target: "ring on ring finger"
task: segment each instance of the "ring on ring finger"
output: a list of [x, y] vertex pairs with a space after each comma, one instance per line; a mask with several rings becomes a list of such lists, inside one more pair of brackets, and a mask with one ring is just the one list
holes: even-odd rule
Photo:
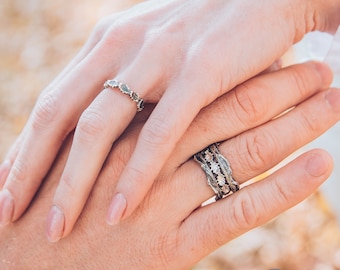
[[124, 94], [128, 95], [131, 99], [131, 100], [135, 102], [137, 107], [137, 112], [139, 112], [143, 110], [144, 108], [144, 101], [143, 99], [139, 97], [139, 94], [135, 92], [126, 84], [122, 83], [115, 79], [111, 80], [107, 80], [104, 84], [104, 88], [113, 88], [111, 89], [117, 88]]
[[234, 193], [240, 189], [239, 184], [232, 176], [232, 171], [230, 165], [228, 161], [220, 152], [218, 148], [218, 143], [213, 143], [206, 148], [202, 150], [194, 155], [194, 160], [200, 164], [202, 168], [206, 175], [208, 184], [212, 189], [216, 195], [215, 199], [216, 201], [230, 194], [231, 192]]

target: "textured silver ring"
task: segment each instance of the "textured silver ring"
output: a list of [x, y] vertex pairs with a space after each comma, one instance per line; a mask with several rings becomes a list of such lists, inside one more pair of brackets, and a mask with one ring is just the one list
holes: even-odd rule
[[143, 99], [139, 97], [138, 93], [135, 92], [128, 87], [128, 85], [122, 83], [115, 79], [111, 80], [107, 80], [104, 84], [104, 88], [112, 88], [112, 89], [116, 88], [120, 90], [120, 92], [129, 96], [131, 100], [135, 102], [137, 107], [137, 112], [139, 112], [143, 110], [144, 108], [144, 101]]
[[216, 201], [226, 196], [232, 192], [233, 193], [240, 189], [239, 184], [232, 176], [232, 171], [230, 165], [228, 161], [220, 152], [218, 148], [218, 143], [214, 143], [206, 148], [199, 152], [194, 155], [194, 160], [198, 162], [201, 166], [206, 175], [208, 184], [212, 189], [216, 195], [215, 199]]

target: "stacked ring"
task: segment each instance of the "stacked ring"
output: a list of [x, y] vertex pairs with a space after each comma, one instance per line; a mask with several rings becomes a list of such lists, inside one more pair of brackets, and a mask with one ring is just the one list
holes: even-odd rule
[[137, 112], [139, 112], [143, 110], [144, 108], [144, 101], [143, 99], [139, 97], [138, 93], [135, 92], [131, 90], [128, 86], [128, 85], [122, 83], [115, 79], [111, 80], [107, 80], [104, 84], [104, 88], [113, 88], [111, 89], [117, 88], [124, 94], [128, 95], [131, 99], [131, 100], [135, 102], [137, 106]]
[[208, 184], [213, 190], [216, 195], [215, 200], [221, 199], [227, 195], [232, 192], [233, 193], [239, 190], [239, 183], [234, 179], [232, 175], [232, 171], [228, 161], [219, 151], [217, 142], [199, 152], [194, 155], [194, 160], [200, 164], [202, 168], [206, 175]]

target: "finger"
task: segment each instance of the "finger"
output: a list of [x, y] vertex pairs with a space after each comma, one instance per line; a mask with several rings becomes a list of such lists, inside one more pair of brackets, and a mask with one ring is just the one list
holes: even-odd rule
[[22, 141], [24, 137], [24, 133], [21, 133], [18, 137], [14, 143], [10, 148], [10, 149], [6, 155], [4, 160], [0, 166], [0, 190], [2, 189], [5, 182], [7, 178], [13, 163], [18, 153], [22, 143]]
[[[135, 109], [131, 109], [134, 105], [123, 96], [119, 95], [114, 99], [104, 95], [108, 91], [103, 91], [99, 98], [82, 115], [78, 124], [69, 160], [68, 161], [54, 200], [54, 206], [52, 212], [48, 219], [48, 224], [53, 225], [50, 221], [54, 219], [55, 208], [58, 210], [58, 216], [62, 218], [61, 224], [62, 232], [48, 229], [49, 239], [56, 242], [61, 237], [65, 237], [71, 230], [85, 203], [94, 182], [98, 175], [109, 149], [115, 140], [127, 126], [134, 115]], [[163, 70], [167, 67], [145, 63], [145, 58], [151, 63], [158, 63], [164, 60], [164, 54], [154, 53], [163, 51], [154, 47], [156, 46], [162, 46], [153, 39], [149, 40], [133, 60], [132, 64], [126, 67], [121, 67], [116, 79], [122, 82], [128, 82], [132, 85], [132, 89], [137, 89], [139, 95], [146, 98], [146, 101], [157, 101], [164, 90], [164, 86], [160, 83], [168, 81], [163, 77], [169, 74]], [[92, 160], [94, 155], [98, 158], [94, 161]], [[78, 171], [77, 168], [87, 168]], [[119, 106], [113, 106], [112, 104], [119, 104]], [[81, 178], [82, 184], [78, 185]], [[128, 53], [126, 57], [131, 57]], [[145, 73], [140, 73], [141, 69]], [[109, 109], [114, 107], [114, 111]], [[110, 124], [115, 122], [115, 126]], [[122, 106], [127, 103], [128, 105]]]
[[[114, 198], [108, 213], [108, 223], [113, 224], [117, 224], [122, 217], [124, 211], [126, 217], [132, 212], [142, 199], [150, 187], [154, 179], [177, 142], [200, 109], [213, 99], [213, 93], [208, 91], [209, 87], [218, 89], [217, 80], [211, 84], [211, 78], [203, 81], [205, 85], [198, 81], [190, 78], [197, 78], [198, 74], [194, 74], [187, 71], [181, 73], [181, 78], [176, 78], [175, 82], [169, 78], [169, 72], [166, 67], [162, 67], [165, 69], [161, 78], [169, 79], [171, 81], [170, 85], [143, 128], [134, 152], [125, 169], [122, 174], [116, 191], [118, 197]], [[193, 91], [188, 91], [188, 89], [202, 90], [202, 95], [198, 97]], [[161, 55], [161, 61], [165, 61], [174, 54], [169, 54]], [[167, 48], [171, 51], [174, 47], [165, 44]], [[173, 109], [167, 105], [170, 104], [177, 104]], [[164, 50], [150, 50], [150, 57], [153, 51], [163, 51]], [[169, 61], [176, 61], [176, 59], [169, 59]], [[161, 85], [160, 87], [167, 87], [167, 85]], [[155, 40], [154, 44], [160, 44]], [[170, 41], [173, 39], [165, 39]], [[207, 92], [205, 96], [203, 92]], [[199, 69], [196, 69], [197, 73]]]
[[[90, 52], [100, 40], [103, 36], [104, 30], [108, 28], [108, 24], [112, 21], [112, 16], [108, 17], [100, 21], [97, 25], [92, 33], [78, 53], [76, 55], [67, 65], [47, 87], [43, 90], [41, 94], [44, 94], [56, 88], [61, 81], [84, 59]], [[25, 129], [28, 125], [26, 125], [24, 129], [21, 133], [22, 137], [24, 137]]]
[[[125, 217], [129, 215], [142, 199], [145, 194], [150, 187], [154, 178], [156, 177], [165, 159], [167, 159], [172, 149], [197, 112], [202, 106], [199, 99], [188, 108], [187, 104], [194, 98], [190, 96], [191, 91], [187, 91], [181, 94], [181, 100], [178, 102], [178, 93], [171, 95], [172, 91], [167, 91], [148, 121], [142, 131], [136, 147], [135, 151], [122, 174], [116, 190], [117, 194], [123, 194], [123, 196], [119, 195], [116, 199], [114, 198], [109, 211], [110, 223], [113, 224], [118, 223], [123, 213]], [[292, 81], [300, 86], [301, 90], [298, 95], [303, 96], [303, 93], [308, 93], [308, 89], [313, 89], [315, 93], [321, 84], [325, 84], [318, 74], [314, 80], [315, 74], [320, 70], [319, 73], [325, 73], [325, 80], [331, 81], [329, 68], [324, 67], [322, 64], [310, 63], [308, 67], [301, 66], [291, 70]], [[250, 125], [246, 122], [250, 114], [245, 108], [241, 107], [243, 114], [244, 129], [248, 129]], [[176, 103], [176, 109], [171, 112], [162, 108], [166, 108], [163, 102], [174, 104]], [[301, 80], [305, 75], [308, 79], [309, 85], [296, 80]], [[255, 97], [263, 103], [263, 91], [261, 95]], [[295, 104], [287, 98], [285, 106]], [[262, 88], [261, 86], [265, 80], [259, 80], [257, 88]], [[296, 75], [299, 68], [301, 69], [303, 76]], [[267, 117], [273, 117], [274, 108], [271, 114], [267, 114]], [[239, 96], [235, 96], [236, 104], [238, 104]], [[187, 147], [191, 147], [193, 143], [188, 141]], [[203, 127], [202, 130], [212, 130], [207, 127]], [[260, 115], [257, 120], [266, 118]], [[220, 119], [209, 116], [207, 119]], [[198, 90], [201, 86], [191, 87]], [[267, 112], [261, 107], [259, 111]], [[229, 104], [225, 107], [231, 107], [234, 104]], [[191, 81], [186, 86], [190, 88]], [[251, 95], [248, 90], [245, 95]], [[120, 205], [120, 207], [114, 207], [114, 204]], [[274, 86], [273, 80], [269, 85]], [[143, 152], [143, 158], [139, 158]], [[248, 102], [253, 100], [248, 98]], [[185, 160], [189, 157], [185, 155]], [[181, 119], [180, 125], [178, 119]], [[181, 148], [178, 153], [181, 154]], [[282, 93], [284, 88], [281, 87]], [[230, 108], [236, 109], [235, 106]], [[247, 90], [247, 86], [243, 87]]]
[[262, 124], [272, 119], [288, 109], [303, 101], [317, 92], [328, 87], [332, 80], [332, 73], [329, 67], [323, 63], [315, 62], [307, 62], [307, 63], [295, 65], [272, 73], [256, 77], [242, 84], [218, 99], [212, 104], [203, 109], [188, 129], [176, 148], [176, 154], [173, 159], [178, 164], [182, 164], [194, 154], [213, 142], [219, 142], [235, 136], [247, 130]]
[[[115, 73], [114, 65], [105, 58], [97, 57], [96, 53], [100, 55], [99, 49], [93, 52], [80, 63], [54, 89], [42, 95], [37, 104], [28, 123], [28, 127], [25, 132], [25, 138], [14, 162], [4, 186], [9, 201], [15, 206], [11, 216], [3, 217], [7, 219], [2, 223], [7, 223], [15, 220], [23, 213], [53, 161], [59, 149], [62, 142], [66, 136], [75, 126], [81, 113], [101, 90], [103, 81], [109, 76], [100, 69], [93, 70], [93, 65], [103, 67], [103, 69]], [[78, 78], [87, 78], [81, 80]]]
[[[118, 197], [114, 198], [109, 210], [108, 217], [109, 224], [117, 224], [122, 217], [122, 213], [126, 217], [134, 210], [149, 189], [152, 183], [172, 151], [175, 145], [201, 108], [205, 106], [212, 101], [215, 97], [214, 91], [209, 91], [212, 89], [218, 89], [222, 92], [221, 86], [218, 79], [211, 78], [207, 73], [202, 74], [202, 69], [193, 64], [191, 59], [189, 66], [187, 65], [183, 68], [179, 77], [176, 77], [176, 82], [172, 81], [167, 90], [142, 130], [135, 151], [122, 174], [118, 183], [116, 192]], [[115, 208], [115, 204], [120, 206]], [[209, 62], [205, 68], [208, 68]], [[177, 59], [169, 59], [172, 61]], [[196, 79], [200, 76], [200, 80]], [[173, 107], [169, 106], [173, 103]]]
[[[252, 130], [250, 130], [222, 143], [219, 148], [221, 152], [228, 160], [232, 169], [234, 178], [241, 184], [273, 167], [289, 155], [301, 147], [319, 136], [337, 122], [340, 118], [340, 90], [332, 89], [334, 90], [324, 91], [319, 93], [286, 114], [263, 125]], [[183, 216], [187, 215], [213, 195], [212, 189], [206, 184], [206, 176], [198, 164], [195, 161], [191, 160], [182, 165], [177, 172], [181, 179], [186, 179], [185, 184], [190, 183], [195, 191], [195, 196], [185, 196], [180, 190], [166, 196], [173, 202], [173, 209], [181, 209]]]
[[[135, 52], [138, 51], [134, 46], [125, 47], [126, 41], [136, 36], [136, 39], [142, 35], [137, 35], [144, 26], [136, 23], [126, 24], [118, 24], [114, 25], [107, 30], [101, 40], [89, 54], [77, 65], [73, 68], [72, 72], [65, 77], [62, 82], [57, 85], [54, 90], [47, 93], [38, 104], [34, 110], [32, 120], [29, 124], [29, 131], [18, 157], [14, 163], [5, 185], [7, 189], [6, 195], [10, 193], [17, 205], [14, 209], [13, 217], [6, 217], [10, 221], [17, 219], [27, 206], [33, 195], [40, 183], [42, 178], [48, 170], [63, 140], [70, 130], [74, 128], [82, 111], [86, 108], [102, 88], [102, 83], [116, 74], [118, 70], [125, 67], [122, 63], [128, 58], [133, 59]], [[131, 44], [136, 44], [139, 42], [131, 42]], [[19, 182], [25, 182], [25, 185]]]
[[[91, 44], [87, 44], [90, 42], [87, 42], [80, 52], [77, 55], [63, 70], [42, 92], [41, 95], [46, 93], [54, 89], [71, 70], [82, 60], [91, 48]], [[15, 143], [14, 148], [16, 148], [16, 152], [15, 156], [10, 152], [6, 155], [14, 157], [10, 159], [7, 157], [4, 162], [4, 163], [0, 165], [0, 189], [2, 188], [7, 178], [12, 165], [18, 153], [21, 146], [19, 147], [17, 143]], [[21, 141], [22, 141], [29, 126], [27, 123], [19, 136]], [[10, 150], [11, 152], [13, 148], [13, 146], [12, 149]]]
[[[199, 209], [191, 214], [182, 224], [180, 233], [188, 241], [179, 248], [185, 251], [185, 257], [190, 259], [190, 252], [195, 253], [193, 257], [197, 258], [198, 254], [202, 257], [220, 246], [255, 227], [264, 224], [279, 214], [290, 208], [303, 200], [313, 193], [327, 178], [330, 174], [332, 169], [332, 159], [324, 150], [314, 150], [299, 157], [272, 175], [268, 176], [265, 180], [257, 182], [243, 189], [229, 197], [218, 202]], [[191, 186], [187, 186], [187, 190], [191, 190]]]
[[[51, 242], [55, 242], [69, 234], [73, 227], [86, 201], [92, 187], [98, 175], [113, 142], [119, 137], [120, 133], [132, 119], [136, 111], [135, 105], [131, 103], [114, 90], [108, 89], [103, 91], [103, 95], [98, 96], [93, 103], [92, 108], [88, 108], [83, 114], [77, 127], [69, 157], [53, 200], [53, 205], [47, 223], [50, 224], [55, 217], [58, 210], [58, 215], [63, 218], [62, 222], [63, 231], [57, 231], [57, 228], [51, 228], [52, 225], [48, 225], [48, 237]], [[95, 109], [102, 108], [98, 110]]]
[[[97, 178], [110, 149], [115, 141], [127, 127], [135, 115], [136, 111], [136, 103], [131, 101], [130, 98], [123, 94], [115, 86], [111, 89], [106, 89], [100, 93], [94, 101], [84, 112], [81, 117], [77, 126], [72, 147], [69, 158], [54, 198], [53, 205], [48, 221], [51, 226], [57, 211], [58, 217], [62, 217], [63, 221], [60, 221], [62, 231], [57, 231], [54, 229], [48, 229], [48, 236], [51, 242], [57, 241], [62, 237], [67, 236], [71, 231], [85, 204], [94, 183]], [[137, 58], [135, 63], [117, 75], [117, 80], [123, 82], [127, 80], [133, 78], [132, 84], [128, 86], [131, 90], [138, 89], [139, 96], [144, 97], [153, 89], [155, 89], [163, 73], [161, 68], [154, 69], [154, 65], [146, 65]], [[149, 76], [140, 73], [142, 66], [144, 70]]]
[[[108, 16], [99, 22], [89, 38], [79, 53], [52, 83], [43, 91], [23, 132], [26, 136], [21, 150], [15, 163], [15, 167], [10, 169], [20, 174], [11, 173], [9, 182], [13, 182], [17, 181], [18, 176], [30, 176], [38, 183], [33, 183], [31, 189], [27, 191], [27, 195], [32, 196], [41, 178], [34, 166], [28, 166], [27, 161], [31, 160], [34, 165], [39, 164], [41, 175], [45, 175], [60, 146], [60, 142], [64, 139], [69, 131], [73, 129], [81, 111], [86, 107], [85, 100], [87, 104], [91, 101], [101, 88], [99, 86], [108, 76], [99, 69], [92, 72], [91, 66], [101, 66], [102, 70], [106, 70], [115, 73], [113, 65], [120, 66], [118, 57], [114, 63], [104, 55], [107, 50], [113, 54], [122, 55], [114, 45], [115, 41], [120, 40], [120, 29], [109, 27], [113, 22], [116, 16]], [[88, 95], [91, 85], [86, 85], [85, 79], [79, 81], [79, 78], [89, 78], [96, 77], [96, 71], [103, 77], [97, 80], [88, 80], [94, 84], [96, 90], [91, 92], [92, 96]], [[16, 220], [27, 204], [24, 202], [18, 206], [11, 220]], [[113, 38], [102, 40], [104, 36], [112, 34]], [[15, 184], [9, 184], [8, 190], [13, 189]], [[80, 106], [76, 108], [72, 104], [80, 104], [85, 106]], [[56, 117], [60, 121], [50, 121]], [[90, 68], [88, 70], [84, 69], [84, 65]], [[15, 198], [21, 195], [12, 194]], [[64, 101], [70, 101], [71, 106]], [[60, 134], [55, 133], [56, 130], [60, 131]], [[60, 111], [66, 112], [63, 116]], [[74, 103], [75, 97], [78, 103]], [[67, 109], [75, 109], [76, 113], [72, 110]], [[100, 59], [97, 61], [92, 59]], [[47, 153], [44, 152], [48, 149]]]
[[[182, 135], [202, 106], [197, 102], [188, 108], [187, 106], [192, 99], [191, 95], [192, 91], [186, 91], [181, 94], [180, 100], [178, 100], [178, 92], [174, 96], [174, 91], [168, 90], [158, 104], [143, 128], [140, 135], [134, 152], [126, 166], [121, 176], [117, 185], [116, 191], [108, 212], [108, 223], [115, 226], [122, 218], [130, 215], [138, 205], [152, 185], [153, 181], [158, 174], [165, 161], [169, 156], [174, 146]], [[168, 104], [176, 104], [176, 108], [170, 111]]]
[[5, 161], [1, 163], [0, 168], [0, 190], [1, 190], [9, 173], [11, 167], [11, 163], [7, 158]]

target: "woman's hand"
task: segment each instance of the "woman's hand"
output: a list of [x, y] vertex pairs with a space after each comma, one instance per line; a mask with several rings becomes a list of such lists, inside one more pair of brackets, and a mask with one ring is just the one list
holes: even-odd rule
[[[237, 192], [215, 203], [201, 207], [202, 203], [214, 195], [207, 183], [205, 173], [196, 162], [189, 158], [196, 152], [216, 141], [223, 141], [220, 146], [221, 153], [228, 158], [235, 179], [242, 184], [273, 166], [291, 153], [323, 132], [340, 119], [340, 90], [323, 90], [331, 80], [330, 71], [323, 64], [307, 63], [257, 77], [237, 87], [200, 112], [178, 144], [147, 195], [133, 214], [114, 227], [107, 226], [103, 219], [120, 175], [133, 152], [140, 133], [151, 110], [150, 105], [138, 116], [114, 145], [72, 235], [53, 245], [48, 244], [41, 234], [49, 208], [51, 196], [55, 191], [67, 159], [71, 142], [68, 141], [30, 208], [22, 219], [0, 231], [0, 242], [7, 245], [0, 245], [0, 266], [6, 269], [20, 269], [34, 264], [35, 269], [73, 268], [90, 269], [176, 269], [186, 269], [218, 247], [249, 230], [260, 225], [309, 196], [330, 174], [332, 162], [328, 154], [319, 149], [304, 154], [263, 180], [249, 185]], [[48, 237], [54, 242], [69, 233], [73, 207], [79, 199], [71, 196], [65, 195], [48, 220]], [[115, 223], [120, 219], [113, 215], [108, 215], [108, 223]], [[112, 204], [111, 210], [115, 208], [117, 204]], [[66, 217], [65, 224], [60, 217]], [[280, 114], [293, 106], [290, 111]]]
[[[104, 81], [114, 78], [127, 84], [143, 98], [146, 103], [159, 102], [142, 129], [134, 151], [121, 174], [115, 191], [125, 203], [120, 205], [119, 211], [128, 216], [140, 203], [184, 132], [201, 109], [236, 85], [253, 76], [268, 66], [307, 32], [324, 26], [322, 18], [328, 14], [325, 7], [317, 17], [316, 2], [297, 0], [275, 2], [267, 0], [253, 2], [245, 1], [148, 1], [125, 12], [105, 18], [98, 25], [90, 38], [79, 54], [41, 96], [28, 123], [16, 144], [10, 152], [0, 171], [0, 182], [3, 186], [0, 196], [0, 223], [5, 224], [17, 220], [26, 209], [54, 160], [64, 139], [75, 129], [75, 135], [70, 154], [53, 201], [64, 213], [67, 220], [66, 233], [70, 230], [81, 211], [84, 203], [112, 145], [134, 117], [137, 104], [115, 89], [102, 89]], [[74, 211], [62, 209], [63, 200], [67, 201], [71, 198], [75, 200], [68, 207]]]
[[[160, 174], [160, 178], [169, 178], [171, 171], [181, 170], [193, 162], [186, 162], [192, 155], [214, 142], [228, 140], [221, 145], [221, 149], [227, 149], [226, 155], [229, 159], [234, 172], [235, 179], [243, 182], [259, 174], [275, 165], [289, 154], [322, 133], [339, 119], [339, 112], [328, 103], [324, 101], [325, 92], [317, 93], [321, 90], [326, 88], [331, 81], [331, 71], [323, 64], [310, 62], [306, 64], [298, 65], [279, 71], [259, 76], [242, 84], [223, 96], [206, 108], [202, 110], [180, 141], [164, 169], [165, 175]], [[74, 214], [82, 210], [88, 196], [88, 191], [93, 188], [84, 184], [75, 190], [66, 188], [59, 184], [53, 202], [53, 207], [48, 218], [48, 233], [50, 241], [56, 241], [69, 234], [79, 216]], [[150, 110], [138, 115], [139, 123], [139, 130], [133, 125], [126, 133], [126, 137], [134, 137], [134, 143], [129, 143], [128, 151], [119, 151], [121, 156], [111, 162], [116, 170], [113, 179], [118, 179], [135, 148], [135, 144], [140, 130], [149, 116]], [[109, 224], [116, 225], [124, 213], [127, 202], [122, 194], [118, 193], [111, 204], [107, 220]], [[273, 119], [293, 106], [298, 106], [285, 115], [274, 120]], [[138, 193], [133, 184], [130, 188], [130, 193]], [[116, 186], [117, 182], [113, 181], [112, 185]], [[188, 179], [189, 174], [182, 179]], [[332, 98], [332, 94], [326, 97]], [[168, 192], [172, 192], [170, 188]]]

